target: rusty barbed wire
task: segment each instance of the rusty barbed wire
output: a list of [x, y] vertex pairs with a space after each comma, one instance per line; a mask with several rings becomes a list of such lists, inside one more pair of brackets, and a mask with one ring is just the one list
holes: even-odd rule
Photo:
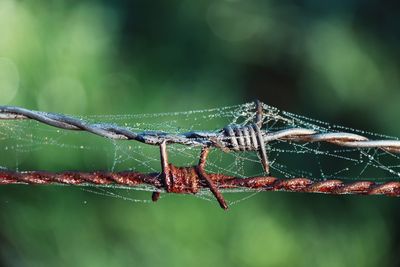
[[[274, 177], [266, 176], [262, 176], [246, 178], [240, 178], [222, 174], [208, 173], [208, 177], [213, 181], [219, 190], [240, 189], [247, 189], [255, 191], [275, 191], [338, 194], [384, 195], [400, 197], [400, 182], [393, 181], [380, 183], [369, 181], [357, 181], [345, 182], [337, 179], [327, 180], [311, 180], [307, 178], [301, 178], [281, 179]], [[163, 173], [143, 173], [130, 171], [120, 172], [61, 172], [55, 173], [40, 171], [17, 172], [13, 171], [0, 171], [0, 185], [19, 184], [31, 184], [44, 185], [55, 184], [59, 185], [106, 186], [123, 187], [121, 188], [144, 186], [142, 185], [154, 187], [154, 190], [166, 191], [165, 185], [162, 178]], [[177, 167], [170, 164], [170, 174], [172, 185], [171, 193], [188, 194], [195, 194], [204, 189], [209, 189], [207, 182], [203, 179], [196, 166], [186, 167]]]

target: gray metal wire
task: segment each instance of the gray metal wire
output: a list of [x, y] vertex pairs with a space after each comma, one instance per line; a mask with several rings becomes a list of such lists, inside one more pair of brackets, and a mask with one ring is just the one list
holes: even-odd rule
[[211, 131], [191, 131], [178, 134], [174, 134], [158, 131], [153, 131], [135, 132], [123, 127], [103, 123], [92, 124], [80, 119], [61, 114], [36, 111], [13, 106], [0, 106], [0, 119], [6, 120], [25, 119], [31, 119], [55, 127], [63, 129], [89, 132], [106, 138], [128, 140], [135, 140], [146, 144], [155, 145], [159, 145], [164, 142], [169, 144], [174, 143], [191, 146], [215, 147], [225, 150], [241, 151], [245, 150], [249, 151], [264, 149], [266, 143], [279, 140], [289, 140], [293, 142], [326, 142], [345, 147], [358, 148], [376, 148], [395, 153], [400, 153], [400, 140], [371, 140], [364, 136], [356, 134], [344, 132], [334, 132], [322, 133], [312, 129], [302, 128], [291, 128], [272, 132], [267, 129], [259, 129], [256, 124], [242, 126], [238, 125], [231, 125], [226, 127], [220, 131], [215, 132]]

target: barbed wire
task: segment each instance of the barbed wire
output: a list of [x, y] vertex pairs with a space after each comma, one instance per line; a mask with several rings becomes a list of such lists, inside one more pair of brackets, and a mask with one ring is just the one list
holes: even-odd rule
[[[359, 148], [377, 148], [396, 153], [400, 153], [400, 140], [371, 140], [364, 136], [356, 134], [344, 132], [318, 132], [317, 130], [304, 128], [290, 128], [272, 132], [267, 129], [252, 130], [255, 128], [247, 125], [230, 125], [219, 131], [193, 131], [177, 134], [168, 133], [160, 131], [149, 131], [137, 132], [133, 131], [128, 128], [114, 125], [101, 123], [91, 124], [81, 119], [70, 116], [54, 113], [41, 112], [12, 106], [0, 106], [0, 120], [31, 119], [52, 126], [63, 129], [89, 132], [104, 137], [112, 139], [133, 140], [152, 145], [159, 145], [164, 142], [168, 144], [174, 143], [192, 146], [198, 146], [215, 147], [227, 150], [242, 151], [257, 150], [266, 143], [278, 140], [289, 140], [295, 142], [326, 142], [346, 147]], [[257, 133], [261, 133], [261, 137], [257, 137]]]
[[[162, 172], [157, 174], [149, 174], [134, 172], [70, 172], [52, 173], [35, 171], [31, 172], [0, 172], [0, 184], [11, 184], [18, 183], [37, 184], [112, 185], [133, 187], [144, 184], [153, 186], [157, 189], [152, 196], [153, 201], [157, 201], [162, 190], [171, 193], [189, 193], [194, 194], [204, 188], [208, 188], [212, 192], [222, 208], [228, 207], [219, 189], [246, 188], [263, 191], [280, 191], [340, 194], [380, 194], [396, 196], [400, 196], [400, 182], [375, 183], [370, 181], [361, 181], [346, 183], [340, 180], [327, 180], [319, 181], [306, 178], [281, 179], [268, 176], [248, 178], [237, 178], [223, 174], [207, 173], [204, 168], [210, 148], [216, 148], [225, 151], [258, 151], [265, 173], [269, 175], [269, 165], [266, 148], [266, 144], [273, 141], [310, 142], [325, 142], [345, 147], [360, 148], [375, 148], [394, 153], [400, 153], [400, 140], [371, 140], [364, 136], [345, 132], [319, 132], [313, 129], [303, 128], [290, 128], [274, 131], [262, 128], [264, 117], [261, 101], [256, 101], [255, 122], [242, 125], [228, 125], [219, 131], [192, 131], [175, 134], [159, 131], [151, 131], [135, 132], [126, 127], [102, 123], [90, 123], [85, 120], [61, 114], [36, 111], [13, 106], [0, 106], [0, 120], [31, 119], [55, 127], [69, 130], [84, 131], [111, 139], [134, 140], [147, 144], [159, 146]], [[198, 165], [190, 167], [177, 167], [168, 163], [168, 159], [166, 146], [173, 143], [191, 146], [201, 146], [202, 150]]]
[[[352, 194], [375, 195], [400, 196], [400, 182], [393, 181], [378, 183], [370, 181], [357, 181], [345, 182], [337, 179], [323, 180], [311, 180], [307, 178], [301, 178], [281, 179], [269, 176], [262, 176], [246, 178], [240, 178], [222, 174], [208, 173], [208, 177], [213, 181], [219, 190], [246, 189], [257, 191], [274, 191], [297, 192], [319, 193], [330, 194]], [[143, 173], [130, 171], [120, 172], [59, 172], [29, 171], [25, 172], [5, 171], [0, 171], [0, 184], [4, 185], [9, 184], [52, 184], [92, 186], [113, 186], [113, 188], [131, 188], [138, 187], [143, 185], [152, 187], [160, 192], [166, 191], [162, 177], [163, 173]], [[197, 166], [187, 167], [177, 167], [170, 164], [170, 172], [172, 180], [172, 193], [189, 194], [195, 194], [204, 189], [209, 189], [207, 183], [198, 172]]]

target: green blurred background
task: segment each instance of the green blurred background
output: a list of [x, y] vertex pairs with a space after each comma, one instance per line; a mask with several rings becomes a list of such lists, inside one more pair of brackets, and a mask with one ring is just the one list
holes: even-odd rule
[[[207, 108], [243, 103], [258, 98], [271, 106], [337, 124], [400, 136], [398, 119], [400, 98], [399, 62], [400, 28], [399, 4], [395, 2], [360, 1], [163, 1], [21, 1], [0, 0], [0, 101], [2, 105], [17, 105], [40, 110], [83, 115], [158, 112]], [[0, 194], [0, 266], [15, 266], [272, 266], [398, 266], [400, 243], [398, 200], [384, 197], [337, 196], [279, 193], [261, 193], [224, 212], [217, 205], [188, 196], [169, 196], [154, 204], [139, 204], [93, 194], [71, 187], [45, 187], [1, 186]]]

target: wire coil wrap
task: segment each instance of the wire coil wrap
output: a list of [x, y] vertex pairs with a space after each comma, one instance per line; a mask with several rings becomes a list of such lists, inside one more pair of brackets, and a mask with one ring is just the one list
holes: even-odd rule
[[235, 151], [257, 151], [261, 145], [265, 145], [259, 128], [254, 124], [244, 126], [234, 125], [230, 125], [225, 127], [223, 131], [224, 137], [224, 141], [226, 148]]

